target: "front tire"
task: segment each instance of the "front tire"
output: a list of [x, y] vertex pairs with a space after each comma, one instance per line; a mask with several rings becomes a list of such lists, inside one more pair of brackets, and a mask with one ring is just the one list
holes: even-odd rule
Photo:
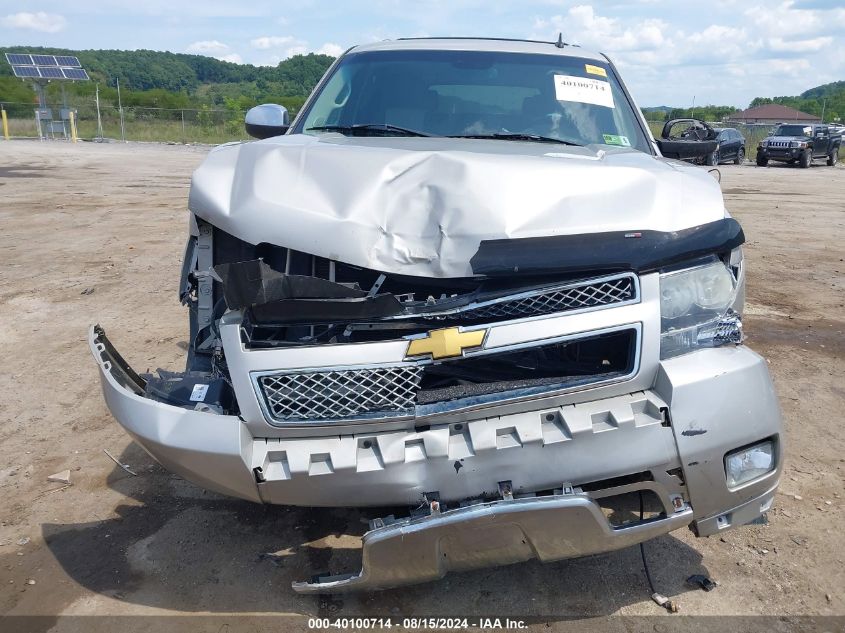
[[742, 165], [745, 159], [745, 150], [744, 148], [740, 148], [737, 153], [737, 155], [735, 159], [735, 164], [737, 165]]
[[717, 149], [707, 156], [704, 163], [708, 166], [718, 166], [720, 159], [720, 154], [718, 149]]
[[810, 167], [812, 160], [812, 150], [806, 150], [802, 155], [799, 163], [800, 167], [805, 169]]
[[828, 154], [827, 165], [830, 166], [834, 166], [838, 163], [839, 153], [839, 149], [837, 146], [829, 156]]
[[758, 153], [756, 157], [756, 162], [757, 166], [762, 167], [766, 167], [768, 163], [768, 159], [764, 156], [762, 155], [758, 152]]

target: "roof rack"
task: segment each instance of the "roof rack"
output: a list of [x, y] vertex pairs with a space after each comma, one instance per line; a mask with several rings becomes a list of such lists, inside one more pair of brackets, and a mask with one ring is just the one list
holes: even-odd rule
[[403, 37], [397, 38], [397, 41], [437, 40], [469, 40], [492, 41], [515, 42], [520, 42], [540, 44], [549, 44], [561, 48], [565, 46], [580, 47], [580, 45], [567, 43], [562, 41], [562, 34], [560, 34], [557, 42], [542, 40], [537, 40], [518, 38], [488, 37], [468, 36], [464, 37], [460, 36], [424, 37]]

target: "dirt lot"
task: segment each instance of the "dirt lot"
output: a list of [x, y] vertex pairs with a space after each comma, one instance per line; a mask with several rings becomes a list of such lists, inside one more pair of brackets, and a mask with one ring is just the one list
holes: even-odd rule
[[[162, 470], [124, 434], [106, 409], [85, 339], [88, 325], [99, 321], [135, 369], [182, 366], [187, 322], [175, 292], [187, 221], [186, 204], [190, 173], [208, 150], [185, 146], [64, 144], [15, 141], [0, 144], [0, 342], [4, 366], [0, 382], [0, 614], [208, 614], [269, 613], [327, 615], [536, 615], [552, 624], [569, 617], [666, 613], [649, 600], [638, 549], [554, 564], [532, 563], [447, 577], [444, 581], [402, 590], [333, 599], [296, 596], [289, 584], [318, 570], [355, 568], [357, 537], [365, 530], [357, 512], [257, 506], [208, 493]], [[820, 166], [807, 170], [782, 167], [722, 166], [722, 185], [730, 211], [743, 223], [748, 239], [749, 282], [746, 326], [750, 345], [769, 360], [785, 417], [789, 455], [784, 478], [768, 525], [745, 527], [718, 538], [698, 539], [684, 530], [646, 544], [657, 589], [676, 598], [684, 614], [845, 614], [845, 485], [845, 337], [845, 169]], [[722, 584], [710, 594], [686, 587], [683, 580], [692, 573], [705, 573]], [[71, 469], [72, 487], [46, 481], [48, 474]], [[137, 478], [116, 467], [102, 449], [131, 466]]]

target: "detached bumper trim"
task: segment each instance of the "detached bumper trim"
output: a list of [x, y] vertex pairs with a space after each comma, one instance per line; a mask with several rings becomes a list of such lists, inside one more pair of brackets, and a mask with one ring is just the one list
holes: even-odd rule
[[323, 577], [313, 582], [295, 582], [292, 586], [298, 593], [335, 593], [384, 589], [439, 579], [449, 572], [517, 563], [535, 558], [544, 562], [605, 552], [630, 546], [687, 525], [693, 520], [693, 509], [686, 504], [669, 516], [615, 528], [608, 522], [599, 506], [586, 494], [560, 494], [549, 496], [490, 502], [409, 520], [368, 531], [363, 538], [362, 570], [357, 574]]

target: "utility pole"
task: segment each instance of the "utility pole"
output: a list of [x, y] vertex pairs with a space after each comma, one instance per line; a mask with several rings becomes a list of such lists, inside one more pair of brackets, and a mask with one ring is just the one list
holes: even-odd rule
[[99, 98], [99, 83], [96, 83], [95, 90], [95, 99], [97, 114], [97, 137], [101, 142], [103, 139], [103, 131], [101, 118]]
[[821, 123], [824, 123], [825, 117], [826, 103], [826, 99], [827, 98], [823, 99], [823, 105], [821, 119]]
[[695, 96], [694, 94], [692, 101], [691, 117], [689, 118], [694, 118], [695, 102]]
[[121, 133], [121, 138], [124, 143], [126, 142], [125, 135], [124, 115], [123, 112], [120, 91], [119, 78], [116, 79], [118, 97], [119, 105], [119, 113]]

